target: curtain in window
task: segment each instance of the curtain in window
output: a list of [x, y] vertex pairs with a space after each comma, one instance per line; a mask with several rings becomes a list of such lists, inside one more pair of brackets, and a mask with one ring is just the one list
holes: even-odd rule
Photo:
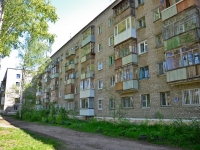
[[184, 103], [186, 104], [190, 104], [189, 94], [189, 90], [185, 90], [184, 92], [183, 90], [184, 96]]
[[126, 80], [126, 70], [123, 71], [124, 75], [124, 80]]

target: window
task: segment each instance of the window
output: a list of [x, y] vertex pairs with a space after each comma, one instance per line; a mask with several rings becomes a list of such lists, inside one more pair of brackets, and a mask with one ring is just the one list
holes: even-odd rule
[[160, 35], [156, 35], [156, 47], [164, 46], [163, 45], [163, 41], [162, 34], [158, 34]]
[[81, 108], [88, 108], [88, 99], [81, 99], [80, 105], [81, 103]]
[[160, 95], [160, 103], [161, 107], [166, 106], [170, 106], [171, 104], [170, 96], [170, 92], [161, 92]]
[[75, 71], [74, 76], [75, 79], [78, 79], [78, 71]]
[[15, 98], [15, 103], [20, 103], [20, 99], [19, 98]]
[[110, 84], [111, 86], [115, 86], [115, 76], [114, 76], [110, 78]]
[[62, 73], [62, 67], [60, 67], [60, 73]]
[[150, 78], [149, 77], [149, 70], [148, 66], [144, 66], [146, 67], [141, 67], [140, 70], [140, 79]]
[[121, 100], [122, 104], [122, 108], [132, 108], [133, 106], [133, 98], [131, 97], [122, 97]]
[[103, 47], [102, 43], [99, 43], [98, 46], [98, 52], [102, 51]]
[[98, 34], [101, 34], [103, 29], [102, 25], [101, 24], [98, 28]]
[[114, 45], [114, 36], [113, 35], [109, 37], [108, 40], [108, 45], [110, 46]]
[[110, 100], [109, 98], [109, 108], [111, 109], [115, 109], [115, 99], [111, 98]]
[[98, 70], [102, 70], [103, 69], [103, 65], [102, 62], [98, 62]]
[[75, 63], [76, 65], [79, 61], [79, 57], [78, 55], [75, 59]]
[[14, 110], [18, 110], [18, 106], [15, 105], [13, 106]]
[[61, 62], [63, 59], [63, 54], [61, 54]]
[[149, 107], [150, 107], [150, 95], [148, 94], [144, 94], [146, 95], [141, 95], [141, 98], [142, 108]]
[[139, 55], [140, 54], [144, 53], [148, 51], [147, 46], [147, 41], [144, 41], [138, 44], [139, 51]]
[[146, 17], [142, 17], [142, 18], [138, 20], [138, 28], [146, 27], [145, 18]]
[[68, 110], [72, 110], [73, 108], [73, 102], [68, 102]]
[[98, 82], [98, 89], [102, 89], [103, 87], [103, 82], [104, 81], [100, 80]]
[[16, 78], [19, 79], [20, 79], [20, 74], [16, 74]]
[[184, 105], [200, 105], [200, 89], [191, 89], [189, 90], [185, 90], [182, 92], [183, 104]]
[[119, 34], [126, 30], [126, 20], [122, 21], [122, 22], [118, 24], [118, 34]]
[[158, 63], [158, 75], [162, 75], [165, 74], [165, 73], [167, 70], [166, 62], [162, 62]]
[[62, 91], [59, 91], [59, 98], [63, 97], [62, 96]]
[[94, 88], [94, 81], [90, 79], [92, 78], [87, 78], [89, 79], [82, 80], [80, 83], [80, 89], [83, 90], [87, 89]]
[[137, 0], [139, 6], [140, 5], [144, 3], [144, 0]]
[[99, 99], [98, 102], [98, 110], [102, 110], [102, 99]]
[[112, 17], [108, 19], [108, 27], [111, 27], [112, 26], [114, 22], [114, 18]]
[[77, 88], [76, 86], [74, 89], [74, 93], [77, 94], [78, 93]]
[[188, 66], [196, 64], [199, 64], [200, 62], [200, 60], [198, 48], [197, 44], [191, 44], [193, 45], [186, 46], [179, 49], [174, 50], [166, 53], [167, 67], [168, 71], [169, 70], [181, 67]]
[[16, 86], [20, 86], [20, 82], [16, 82]]
[[108, 62], [109, 60], [108, 65], [110, 66], [114, 64], [114, 55], [110, 56], [109, 55]]
[[154, 21], [155, 21], [161, 18], [161, 16], [160, 9], [158, 8], [154, 10], [153, 13], [154, 17]]

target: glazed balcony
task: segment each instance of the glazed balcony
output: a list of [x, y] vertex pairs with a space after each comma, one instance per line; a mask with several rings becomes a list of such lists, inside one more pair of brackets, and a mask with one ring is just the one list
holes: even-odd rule
[[94, 108], [90, 109], [84, 108], [80, 108], [80, 115], [83, 116], [94, 116]]
[[199, 28], [195, 28], [197, 29], [190, 30], [174, 37], [169, 39], [165, 41], [164, 42], [164, 46], [166, 51], [169, 50], [174, 49], [183, 45], [187, 45], [186, 44], [194, 42], [199, 40], [200, 34], [200, 30]]
[[75, 56], [75, 49], [73, 48], [69, 50], [68, 49], [68, 53], [66, 53], [66, 58], [70, 58], [71, 56]]
[[94, 89], [88, 89], [80, 91], [80, 98], [94, 97]]
[[74, 84], [74, 79], [69, 79], [63, 83], [65, 83], [65, 85], [71, 84]]
[[114, 12], [114, 20], [115, 24], [117, 24], [129, 16], [135, 16], [135, 8], [129, 7], [127, 8], [119, 14], [115, 14]]
[[138, 80], [136, 79], [131, 79], [133, 80], [129, 80], [121, 82], [116, 83], [115, 86], [116, 91], [120, 92], [121, 93], [125, 93], [131, 91], [129, 92], [134, 92], [138, 91]]
[[51, 79], [56, 78], [60, 77], [59, 76], [59, 73], [55, 73], [51, 75]]
[[82, 73], [81, 76], [81, 81], [83, 79], [90, 78], [94, 78], [95, 77], [94, 72], [95, 71], [88, 71], [90, 72]]
[[69, 64], [69, 65], [65, 67], [65, 71], [69, 71], [75, 69], [75, 64]]
[[74, 94], [69, 94], [65, 95], [65, 100], [73, 100], [74, 98]]
[[168, 83], [172, 85], [176, 85], [185, 84], [191, 83], [200, 82], [200, 64], [198, 64], [194, 65], [185, 67], [172, 70], [166, 72], [167, 80]]
[[118, 58], [120, 59], [115, 60], [115, 69], [122, 67], [122, 58]]
[[180, 0], [180, 1], [163, 10], [161, 13], [162, 17], [162, 21], [166, 20], [181, 12], [190, 7], [194, 5], [200, 6], [199, 5], [198, 0]]

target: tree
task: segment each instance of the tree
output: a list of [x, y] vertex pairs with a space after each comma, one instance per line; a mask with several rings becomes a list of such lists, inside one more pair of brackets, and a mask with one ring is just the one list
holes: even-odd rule
[[24, 91], [29, 87], [30, 87], [31, 81], [33, 76], [35, 76], [39, 73], [43, 72], [44, 69], [50, 60], [50, 59], [46, 54], [50, 49], [51, 45], [47, 42], [46, 43], [42, 41], [42, 42], [28, 34], [26, 34], [25, 40], [21, 42], [21, 47], [18, 51], [19, 53], [20, 65], [19, 67], [22, 69], [22, 78], [20, 86], [20, 108], [19, 112], [20, 118], [22, 114], [21, 113], [23, 98]]
[[8, 56], [13, 49], [18, 49], [22, 47], [23, 47], [22, 39], [24, 39], [26, 35], [30, 35], [29, 36], [30, 39], [34, 38], [34, 40], [38, 40], [40, 42], [45, 42], [49, 44], [53, 44], [55, 35], [48, 32], [48, 27], [49, 29], [48, 22], [56, 23], [55, 22], [57, 21], [58, 17], [56, 13], [55, 7], [52, 6], [49, 0], [0, 0], [0, 54], [3, 54], [4, 56]]

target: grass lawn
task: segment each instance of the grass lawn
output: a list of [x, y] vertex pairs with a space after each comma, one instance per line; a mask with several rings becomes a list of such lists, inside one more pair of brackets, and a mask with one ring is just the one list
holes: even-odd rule
[[55, 150], [61, 147], [63, 148], [61, 143], [57, 141], [56, 140], [41, 136], [35, 133], [23, 130], [21, 130], [17, 128], [4, 128], [0, 127], [0, 150], [39, 150]]

